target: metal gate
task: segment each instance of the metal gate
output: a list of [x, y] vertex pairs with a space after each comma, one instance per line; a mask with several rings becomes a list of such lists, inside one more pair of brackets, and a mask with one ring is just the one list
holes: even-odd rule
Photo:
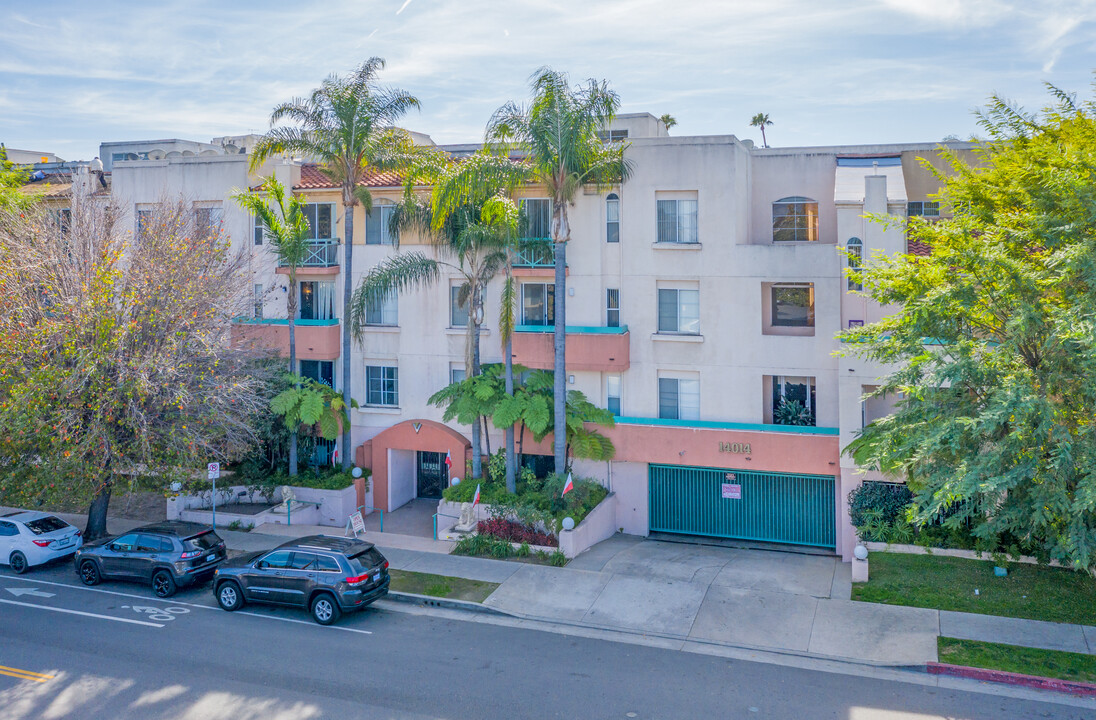
[[835, 548], [835, 478], [831, 476], [800, 475], [721, 469], [649, 465], [649, 509], [650, 531], [656, 531], [831, 548]]

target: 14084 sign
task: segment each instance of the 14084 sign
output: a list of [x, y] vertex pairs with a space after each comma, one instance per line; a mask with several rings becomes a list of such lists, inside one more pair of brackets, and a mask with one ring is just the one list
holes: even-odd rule
[[751, 447], [750, 443], [737, 443], [719, 442], [719, 451], [723, 452], [743, 454], [747, 454], [751, 453]]

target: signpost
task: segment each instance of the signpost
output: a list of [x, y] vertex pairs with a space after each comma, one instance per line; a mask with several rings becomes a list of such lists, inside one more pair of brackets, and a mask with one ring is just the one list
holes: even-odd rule
[[364, 521], [360, 511], [357, 511], [349, 516], [346, 528], [344, 532], [344, 537], [347, 532], [353, 532], [355, 539], [359, 533], [365, 533], [365, 528]]
[[207, 476], [210, 481], [212, 481], [212, 509], [213, 527], [216, 528], [216, 480], [220, 475], [220, 468], [219, 463], [214, 462], [207, 464]]

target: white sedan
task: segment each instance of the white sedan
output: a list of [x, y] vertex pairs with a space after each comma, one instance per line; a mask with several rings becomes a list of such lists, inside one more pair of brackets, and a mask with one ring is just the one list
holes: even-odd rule
[[48, 513], [29, 511], [17, 511], [0, 516], [0, 564], [8, 564], [17, 575], [23, 573], [30, 567], [42, 564], [58, 558], [71, 556], [82, 544], [82, 533], [75, 527]]

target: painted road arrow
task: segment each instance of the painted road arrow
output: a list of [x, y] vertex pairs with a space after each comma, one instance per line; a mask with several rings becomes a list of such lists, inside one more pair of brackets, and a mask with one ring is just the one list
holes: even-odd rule
[[52, 593], [47, 593], [34, 588], [7, 588], [8, 591], [17, 597], [27, 595], [34, 597], [48, 598], [56, 595]]

